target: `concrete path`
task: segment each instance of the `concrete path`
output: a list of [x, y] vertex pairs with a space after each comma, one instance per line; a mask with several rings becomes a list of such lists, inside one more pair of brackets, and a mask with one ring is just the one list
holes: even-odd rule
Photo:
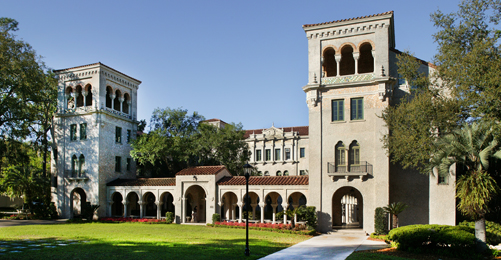
[[26, 225], [32, 225], [51, 224], [61, 224], [66, 223], [66, 219], [45, 220], [12, 220], [0, 219], [0, 228], [5, 227], [15, 226]]
[[328, 259], [343, 260], [347, 258], [351, 253], [355, 251], [385, 248], [389, 246], [386, 243], [382, 242], [367, 240], [368, 237], [363, 234], [349, 233], [331, 233], [317, 236], [275, 253], [260, 259], [263, 260], [277, 260], [286, 259], [288, 260], [293, 259], [297, 260], [306, 259]]

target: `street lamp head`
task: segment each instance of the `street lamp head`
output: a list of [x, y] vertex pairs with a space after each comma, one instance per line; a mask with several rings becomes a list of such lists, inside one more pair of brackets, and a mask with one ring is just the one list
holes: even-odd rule
[[244, 176], [247, 178], [249, 177], [252, 171], [253, 167], [251, 165], [247, 163], [248, 164], [243, 165], [244, 172]]

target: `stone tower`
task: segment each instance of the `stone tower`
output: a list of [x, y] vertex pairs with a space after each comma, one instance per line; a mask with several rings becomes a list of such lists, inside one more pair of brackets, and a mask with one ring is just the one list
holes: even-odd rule
[[101, 206], [98, 212], [98, 216], [104, 216], [107, 202], [106, 193], [106, 183], [118, 178], [135, 178], [136, 166], [130, 155], [131, 147], [129, 141], [135, 138], [137, 130], [136, 112], [137, 108], [137, 92], [140, 81], [111, 68], [101, 63], [87, 65], [55, 71], [59, 79], [58, 88], [58, 108], [54, 120], [54, 138], [55, 148], [51, 164], [53, 176], [53, 197], [60, 217], [67, 218], [78, 217], [82, 212], [82, 206], [88, 203]]

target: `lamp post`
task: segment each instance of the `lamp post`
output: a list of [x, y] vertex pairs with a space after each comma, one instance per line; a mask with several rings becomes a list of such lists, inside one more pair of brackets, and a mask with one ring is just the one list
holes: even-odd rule
[[246, 239], [245, 256], [249, 256], [250, 255], [249, 246], [248, 225], [249, 219], [249, 212], [248, 197], [249, 199], [248, 190], [249, 178], [253, 167], [247, 163], [243, 166], [244, 170], [244, 174], [246, 181], [246, 194], [244, 197], [246, 209]]

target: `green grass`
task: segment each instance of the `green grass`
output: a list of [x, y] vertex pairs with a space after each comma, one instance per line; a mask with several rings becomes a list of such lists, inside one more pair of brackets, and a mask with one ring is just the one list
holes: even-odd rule
[[[207, 227], [203, 226], [130, 223], [110, 224], [98, 223], [88, 223], [84, 224], [69, 224], [20, 226], [0, 228], [0, 259], [93, 259], [142, 259], [240, 259], [244, 258], [245, 238], [245, 230]], [[257, 259], [310, 238], [305, 236], [250, 230], [249, 235], [249, 246], [251, 255], [248, 259]], [[41, 244], [37, 248], [29, 247], [30, 244]], [[23, 249], [14, 249], [12, 243]], [[9, 252], [14, 250], [22, 252], [13, 253]], [[46, 240], [38, 243], [39, 238]]]

